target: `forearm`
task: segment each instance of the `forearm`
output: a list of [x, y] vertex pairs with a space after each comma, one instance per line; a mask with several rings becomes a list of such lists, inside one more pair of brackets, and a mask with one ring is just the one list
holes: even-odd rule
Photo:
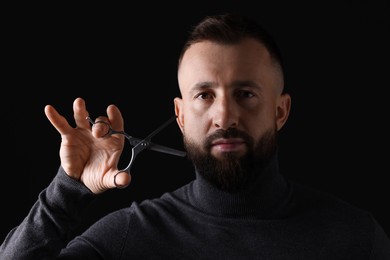
[[93, 200], [94, 196], [85, 186], [67, 176], [65, 172], [60, 168], [58, 173], [48, 187], [41, 192], [38, 199], [24, 220], [8, 234], [0, 248], [0, 259], [6, 260], [7, 259], [46, 259], [57, 255], [72, 237], [74, 231], [79, 225], [81, 221], [81, 217], [87, 205]]

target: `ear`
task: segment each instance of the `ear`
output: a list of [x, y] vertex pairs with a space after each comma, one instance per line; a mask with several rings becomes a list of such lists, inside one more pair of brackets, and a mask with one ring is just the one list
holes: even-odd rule
[[184, 132], [184, 119], [183, 106], [183, 102], [182, 98], [177, 97], [175, 98], [174, 99], [174, 106], [176, 118], [177, 123], [182, 133]]
[[278, 132], [282, 127], [283, 127], [287, 120], [288, 119], [291, 107], [291, 97], [289, 94], [285, 93], [284, 93], [282, 94], [281, 94], [277, 102], [278, 102], [276, 110], [276, 124]]

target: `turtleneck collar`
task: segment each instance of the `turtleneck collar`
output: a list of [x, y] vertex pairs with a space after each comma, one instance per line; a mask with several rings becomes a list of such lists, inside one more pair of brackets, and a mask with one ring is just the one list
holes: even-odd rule
[[277, 153], [270, 161], [269, 165], [263, 169], [256, 181], [247, 189], [239, 192], [233, 193], [222, 191], [211, 184], [198, 173], [196, 173], [196, 179], [190, 184], [188, 198], [193, 205], [208, 214], [216, 216], [244, 218], [278, 218], [284, 215], [290, 196], [289, 186], [287, 182], [279, 172]]

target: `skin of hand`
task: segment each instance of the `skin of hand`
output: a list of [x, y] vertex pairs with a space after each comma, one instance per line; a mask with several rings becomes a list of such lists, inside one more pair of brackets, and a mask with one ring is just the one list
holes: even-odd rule
[[[74, 100], [73, 105], [74, 116], [76, 127], [72, 127], [64, 116], [63, 116], [51, 105], [46, 105], [44, 110], [47, 117], [50, 122], [61, 135], [60, 155], [61, 165], [65, 171], [70, 177], [79, 181], [94, 193], [98, 194], [110, 189], [120, 186], [127, 186], [131, 180], [131, 176], [126, 173], [120, 173], [116, 178], [116, 186], [114, 182], [114, 177], [118, 170], [118, 162], [124, 147], [124, 137], [120, 135], [105, 136], [108, 126], [104, 124], [96, 124], [92, 126], [86, 118], [89, 116], [84, 99], [79, 97]], [[119, 109], [114, 105], [109, 105], [106, 110], [108, 116], [99, 116], [94, 121], [103, 121], [109, 123], [114, 129], [123, 130], [124, 126], [123, 118]]]

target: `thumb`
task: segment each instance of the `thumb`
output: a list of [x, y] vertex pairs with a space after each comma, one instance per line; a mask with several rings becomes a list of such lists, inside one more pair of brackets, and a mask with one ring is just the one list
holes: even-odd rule
[[114, 187], [121, 188], [119, 189], [126, 188], [131, 182], [131, 176], [129, 173], [121, 171], [115, 173], [113, 177], [113, 182]]

